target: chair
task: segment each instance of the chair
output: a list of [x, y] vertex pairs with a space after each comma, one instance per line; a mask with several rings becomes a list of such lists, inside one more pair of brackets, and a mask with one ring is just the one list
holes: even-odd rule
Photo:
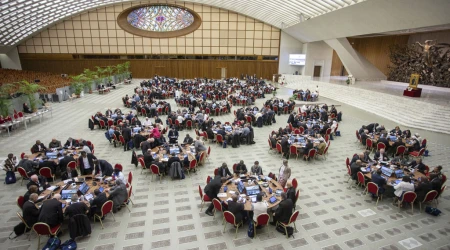
[[119, 135], [119, 138], [121, 145], [125, 145], [126, 142], [125, 141], [123, 136], [121, 135]]
[[303, 158], [306, 160], [313, 159], [314, 161], [316, 153], [317, 152], [316, 149], [312, 148], [314, 149], [310, 149], [308, 152], [308, 154], [304, 154]]
[[207, 158], [208, 162], [210, 162], [209, 158], [210, 158], [211, 147], [209, 145], [208, 147], [206, 160]]
[[[16, 212], [17, 215], [22, 222], [23, 224], [24, 222], [25, 228], [23, 235], [24, 234], [28, 231], [26, 230], [30, 231], [31, 229], [31, 228], [26, 222], [19, 212]], [[28, 240], [30, 240], [31, 235], [31, 231], [28, 236]]]
[[276, 175], [274, 173], [270, 172], [269, 172], [268, 176], [274, 180], [277, 181]]
[[38, 236], [38, 248], [39, 250], [40, 242], [40, 237], [41, 235], [50, 236], [56, 236], [60, 230], [61, 224], [54, 226], [56, 227], [50, 228], [50, 226], [48, 224], [40, 222], [36, 223], [35, 223], [32, 228]]
[[414, 151], [409, 153], [409, 155], [414, 157], [417, 158], [422, 157], [425, 150], [425, 148], [422, 148], [418, 151]]
[[21, 167], [18, 167], [17, 170], [22, 178], [21, 182], [21, 186], [22, 184], [24, 179], [28, 179], [27, 180], [30, 178], [27, 173], [25, 169]]
[[55, 175], [54, 175], [49, 167], [42, 167], [39, 171], [39, 175], [40, 175], [46, 178], [47, 179], [52, 178], [53, 182], [55, 181]]
[[196, 171], [197, 163], [196, 159], [194, 159], [190, 161], [189, 164], [189, 168], [186, 169], [188, 173], [189, 177], [190, 176], [190, 172], [192, 169], [195, 173]]
[[365, 182], [365, 178], [363, 173], [362, 172], [358, 172], [357, 175], [358, 186], [364, 187], [366, 186]]
[[406, 150], [406, 147], [402, 145], [401, 145], [396, 148], [396, 152], [395, 155], [398, 156], [400, 155], [403, 156]]
[[114, 121], [112, 120], [108, 120], [107, 122], [108, 128], [110, 128], [114, 125]]
[[205, 193], [204, 195], [200, 185], [198, 187], [200, 197], [202, 202], [201, 203], [201, 212], [203, 208], [205, 202], [212, 202], [211, 198], [209, 198]]
[[104, 120], [99, 120], [99, 129], [103, 129], [107, 126], [106, 125]]
[[19, 196], [16, 201], [17, 201], [17, 205], [20, 209], [21, 211], [23, 208], [23, 206], [25, 202], [24, 197], [25, 196]]
[[277, 226], [279, 225], [285, 229], [286, 237], [289, 238], [288, 232], [287, 231], [287, 227], [291, 224], [293, 223], [294, 225], [295, 232], [297, 232], [297, 231], [296, 227], [295, 222], [299, 214], [299, 212], [297, 209], [291, 216], [288, 223], [285, 224], [285, 223], [277, 221]]
[[411, 204], [412, 214], [413, 212], [413, 208], [415, 199], [417, 198], [417, 194], [416, 193], [412, 191], [408, 191], [403, 194], [402, 198], [398, 203], [399, 210], [401, 207], [402, 202], [409, 203]]
[[113, 216], [115, 222], [115, 217], [113, 211], [113, 201], [111, 200], [109, 200], [103, 204], [101, 209], [101, 213], [100, 215], [96, 214], [94, 214], [94, 224], [96, 219], [97, 219], [100, 221], [102, 228], [103, 229], [104, 229], [102, 221], [102, 218], [108, 214], [109, 213], [111, 213]]
[[141, 175], [143, 171], [147, 169], [145, 163], [144, 159], [142, 158], [144, 157], [140, 157], [139, 156], [138, 161], [140, 164], [142, 169], [141, 170]]
[[147, 115], [146, 114], [146, 110], [143, 108], [141, 108], [141, 112], [142, 116], [146, 117]]
[[386, 145], [384, 143], [380, 142], [378, 143], [377, 144], [377, 151], [379, 151], [381, 149], [386, 149]]
[[133, 175], [131, 171], [130, 171], [128, 175], [128, 177], [126, 185], [127, 188], [132, 185]]
[[155, 175], [159, 175], [160, 179], [160, 183], [161, 183], [161, 179], [163, 175], [163, 173], [160, 173], [159, 168], [157, 165], [153, 164], [150, 167], [152, 174], [152, 182], [153, 180], [153, 176]]
[[[426, 149], [427, 147], [427, 139], [425, 138], [422, 140], [421, 147]], [[19, 115], [20, 117], [20, 113], [19, 111]]]
[[366, 190], [366, 196], [369, 192], [377, 197], [376, 207], [380, 199], [382, 200], [382, 195], [377, 192], [379, 192], [379, 188], [378, 185], [372, 182], [368, 182], [367, 185], [365, 192]]
[[299, 135], [300, 133], [300, 129], [295, 129], [294, 132], [294, 134]]
[[186, 123], [186, 129], [192, 129], [192, 120], [187, 120]]
[[256, 221], [253, 221], [254, 227], [254, 237], [256, 237], [256, 227], [259, 226], [267, 226], [269, 222], [270, 218], [269, 214], [265, 213], [264, 213], [257, 216]]
[[359, 132], [358, 134], [358, 130], [356, 130], [356, 134], [357, 142], [360, 142], [361, 144], [361, 138]]
[[347, 182], [347, 184], [352, 177], [351, 169], [349, 164], [345, 165], [347, 166], [347, 173], [348, 177]]
[[293, 145], [290, 145], [290, 155], [294, 154], [295, 156], [296, 154], [296, 159], [298, 159], [298, 154], [297, 147]]
[[24, 159], [25, 155], [26, 155], [25, 152], [22, 152], [20, 156], [21, 159]]
[[128, 211], [131, 212], [129, 208], [128, 203], [130, 202], [134, 205], [133, 201], [131, 199], [132, 190], [132, 186], [131, 185], [128, 191], [127, 199], [123, 202], [123, 205], [125, 205]]
[[294, 179], [293, 177], [292, 182], [292, 186], [295, 188], [293, 189], [297, 189], [298, 183], [295, 177]]
[[283, 157], [283, 155], [282, 148], [280, 143], [278, 143], [277, 142], [276, 147], [277, 152], [281, 154], [281, 157]]
[[76, 161], [70, 161], [67, 165], [67, 167], [72, 169], [76, 169], [77, 164]]
[[223, 136], [221, 134], [217, 134], [216, 137], [216, 143], [220, 145], [223, 143]]
[[273, 149], [271, 141], [272, 140], [268, 139], [269, 148], [268, 152], [274, 151], [274, 147]]
[[299, 195], [299, 191], [301, 190], [297, 190], [295, 195], [294, 208], [293, 208], [295, 212], [296, 206], [296, 202], [298, 201]]
[[219, 172], [218, 168], [215, 168], [214, 171], [214, 176], [216, 176], [220, 173]]
[[212, 177], [211, 176], [207, 176], [206, 183], [209, 184], [212, 179]]
[[215, 218], [215, 215], [216, 211], [224, 212], [223, 211], [222, 203], [216, 198], [215, 197], [212, 201], [214, 206], [213, 218]]
[[437, 198], [436, 199], [437, 204], [439, 204], [439, 200], [438, 199], [442, 194], [446, 188], [446, 185], [442, 185], [441, 190], [439, 193]]
[[366, 138], [366, 149], [372, 151], [373, 151], [374, 147], [373, 149], [373, 143], [372, 139], [368, 138]]
[[436, 190], [432, 190], [428, 192], [424, 198], [423, 201], [419, 201], [418, 203], [419, 203], [420, 212], [422, 211], [421, 206], [423, 203], [427, 202], [431, 202], [435, 201], [436, 203], [436, 207], [437, 205], [437, 199], [436, 199], [438, 195], [438, 192]]
[[[236, 227], [235, 238], [237, 237], [237, 231], [239, 228], [239, 227], [243, 225], [243, 223], [242, 221], [236, 224], [236, 222], [234, 214], [228, 211], [224, 211], [223, 214], [224, 214], [224, 218], [223, 221], [231, 224]], [[225, 223], [223, 232], [225, 232], [225, 229], [227, 224]]]
[[317, 151], [316, 155], [321, 156], [326, 160], [326, 156], [329, 146], [326, 146], [323, 152], [324, 153], [319, 153], [321, 152]]

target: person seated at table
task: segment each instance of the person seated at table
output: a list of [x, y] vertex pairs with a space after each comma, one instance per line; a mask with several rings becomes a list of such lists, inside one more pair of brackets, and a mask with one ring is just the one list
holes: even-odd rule
[[97, 177], [108, 176], [112, 176], [114, 170], [111, 164], [105, 160], [98, 159], [94, 159], [93, 161], [94, 165], [94, 175]]
[[108, 200], [112, 200], [114, 205], [113, 206], [113, 213], [117, 213], [116, 212], [121, 210], [121, 207], [124, 202], [128, 197], [128, 191], [127, 191], [125, 183], [121, 180], [116, 178], [115, 182], [115, 186], [105, 190], [109, 195]]
[[152, 126], [152, 124], [151, 119], [150, 121], [148, 117], [147, 116], [142, 124], [143, 126], [147, 127]]
[[36, 153], [43, 152], [47, 151], [47, 149], [44, 144], [39, 141], [41, 140], [37, 140], [35, 144], [32, 146], [31, 151], [33, 154]]
[[40, 160], [38, 164], [39, 164], [39, 169], [46, 167], [47, 167], [48, 169], [49, 167], [53, 174], [57, 173], [56, 172], [57, 167], [58, 169], [58, 163], [55, 161], [57, 160], [49, 159], [45, 156], [42, 160]]
[[282, 192], [280, 196], [281, 197], [281, 201], [278, 206], [276, 210], [272, 215], [273, 215], [273, 221], [269, 223], [274, 226], [276, 226], [278, 221], [287, 224], [289, 221], [291, 216], [292, 216], [294, 205], [293, 206], [293, 201], [291, 199], [287, 199], [287, 196], [285, 192]]
[[237, 194], [233, 194], [231, 198], [233, 199], [229, 201], [228, 202], [228, 211], [232, 213], [235, 217], [235, 223], [238, 224], [244, 221], [244, 224], [247, 218], [247, 213], [245, 210], [244, 203], [242, 203], [238, 202], [238, 196]]
[[329, 124], [325, 122], [321, 130], [320, 129], [320, 134], [325, 135], [328, 129], [329, 128], [330, 128]]
[[310, 139], [306, 139], [306, 143], [304, 148], [303, 149], [303, 154], [306, 155], [309, 153], [309, 150], [314, 148], [314, 146], [311, 140]]
[[78, 142], [74, 139], [70, 137], [69, 137], [65, 144], [64, 143], [64, 147], [70, 148], [77, 147], [79, 146]]
[[71, 218], [76, 215], [84, 214], [88, 214], [87, 213], [89, 210], [87, 206], [83, 201], [84, 199], [82, 198], [80, 199], [77, 194], [73, 194], [71, 198], [71, 200], [70, 205], [68, 205], [64, 212], [64, 216], [69, 216], [67, 217]]
[[405, 138], [411, 138], [411, 134], [410, 130], [405, 130], [402, 132], [402, 136]]
[[168, 159], [167, 166], [170, 168], [172, 165], [172, 163], [177, 162], [179, 162], [182, 167], [183, 165], [183, 164], [175, 152], [174, 152], [170, 155], [172, 156]]
[[60, 201], [61, 199], [61, 195], [59, 194], [55, 194], [52, 199], [50, 199], [44, 202], [43, 203], [39, 210], [39, 213], [38, 222], [42, 222], [47, 224], [52, 228], [62, 223], [64, 218], [63, 215], [62, 206]]
[[251, 174], [254, 175], [258, 175], [256, 176], [263, 175], [262, 167], [259, 165], [259, 161], [255, 161], [253, 166], [251, 168]]
[[327, 145], [324, 138], [319, 138], [319, 144], [317, 145], [317, 149], [319, 154], [323, 154], [324, 151]]
[[165, 165], [161, 162], [158, 160], [160, 160], [159, 155], [155, 155], [154, 159], [149, 166], [154, 165], [158, 166], [160, 174], [161, 173], [166, 173], [166, 169]]
[[99, 189], [95, 189], [94, 192], [94, 197], [91, 201], [90, 199], [90, 207], [89, 216], [93, 218], [94, 214], [101, 215], [101, 209], [104, 203], [108, 201], [108, 199], [105, 192], [100, 192], [100, 190]]
[[[375, 171], [373, 171], [371, 176], [372, 178], [372, 180], [370, 180], [378, 186], [378, 194], [380, 195], [384, 194], [386, 185], [387, 183], [386, 178], [385, 180], [382, 176], [382, 172], [381, 168], [380, 168]], [[373, 193], [372, 196], [374, 198], [376, 197]]]
[[402, 135], [402, 131], [401, 131], [399, 126], [395, 126], [395, 128], [388, 133], [390, 133], [396, 135]]
[[409, 152], [418, 151], [420, 151], [421, 147], [421, 144], [420, 143], [414, 135], [413, 138], [412, 136], [409, 142], [412, 146], [408, 148]]
[[33, 174], [37, 173], [37, 169], [39, 165], [40, 164], [36, 161], [29, 160], [29, 156], [27, 155], [25, 155], [23, 159], [20, 160], [17, 166], [17, 167], [21, 167], [26, 171], [28, 176], [35, 175]]
[[223, 163], [221, 167], [219, 168], [218, 169], [218, 175], [221, 177], [227, 177], [227, 178], [232, 176], [231, 172], [230, 172], [228, 167], [226, 163]]
[[22, 212], [23, 210], [22, 216], [24, 220], [29, 227], [31, 227], [36, 223], [37, 223], [39, 215], [39, 210], [36, 205], [35, 203], [37, 202], [38, 198], [38, 194], [36, 193], [31, 193], [28, 200], [25, 200], [25, 202], [23, 205]]
[[403, 138], [398, 138], [389, 149], [388, 152], [389, 153], [394, 157], [396, 152], [397, 152], [397, 148], [400, 146], [406, 146], [402, 139]]
[[287, 180], [286, 187], [287, 188], [286, 193], [287, 199], [291, 199], [295, 206], [296, 199], [295, 195], [296, 191], [292, 184], [292, 182], [290, 179], [288, 182]]
[[386, 130], [384, 125], [381, 125], [377, 127], [376, 128], [374, 132], [382, 133], [386, 133]]
[[351, 171], [352, 179], [357, 181], [357, 173], [360, 172], [361, 172], [362, 163], [361, 160], [357, 160], [353, 163], [352, 163], [350, 167]]
[[424, 165], [421, 158], [417, 158], [419, 159], [414, 160], [406, 166], [413, 168], [414, 168], [421, 173], [425, 175], [427, 174], [427, 169], [425, 163]]
[[28, 189], [28, 191], [23, 195], [24, 199], [24, 201], [28, 201], [29, 199], [31, 194], [35, 193], [39, 195], [41, 193], [38, 189], [38, 186], [35, 185], [31, 185]]
[[245, 165], [243, 160], [239, 160], [241, 161], [236, 165], [235, 172], [237, 174], [246, 174], [248, 171], [246, 167], [246, 165]]
[[204, 145], [204, 143], [201, 139], [200, 141], [200, 136], [197, 136], [195, 142], [194, 141], [195, 152], [196, 152], [198, 157], [197, 158], [201, 157], [200, 156], [200, 153], [206, 151], [207, 149]]
[[433, 190], [432, 184], [430, 182], [427, 177], [421, 177], [423, 178], [418, 178], [418, 182], [416, 182], [415, 187], [415, 191], [414, 191], [417, 195], [416, 201], [422, 202], [428, 192]]
[[358, 134], [362, 135], [361, 134], [366, 130], [366, 125], [364, 125], [359, 129]]
[[[211, 182], [207, 184], [204, 189], [204, 192], [211, 200], [215, 198], [217, 199], [217, 194], [219, 193], [223, 183], [227, 182], [227, 178], [216, 175], [213, 180], [209, 181]], [[210, 215], [208, 216], [213, 216], [212, 210], [214, 209], [214, 204], [211, 202], [208, 208], [206, 209], [205, 214]]]
[[38, 191], [41, 192], [45, 190], [46, 188], [50, 187], [50, 186], [46, 180], [45, 177], [42, 176], [38, 176], [35, 174], [30, 177], [30, 180], [27, 184], [27, 189], [31, 188], [29, 187], [33, 185], [34, 185], [38, 187]]
[[49, 144], [49, 147], [47, 148], [60, 148], [61, 146], [61, 142], [57, 140], [54, 138], [53, 138]]
[[366, 139], [369, 138], [368, 135], [369, 131], [367, 129], [363, 131], [364, 132], [360, 134], [361, 138], [361, 142], [363, 146], [366, 146]]
[[71, 161], [75, 161], [73, 154], [70, 153], [66, 151], [63, 154], [63, 158], [59, 160], [59, 167], [61, 172], [63, 172], [65, 171], [67, 166]]
[[429, 179], [432, 186], [432, 189], [438, 192], [439, 196], [441, 194], [443, 182], [443, 178], [442, 174], [431, 173], [429, 176]]
[[278, 183], [284, 188], [288, 179], [290, 178], [291, 174], [291, 169], [288, 164], [288, 160], [286, 159], [284, 159], [282, 165], [279, 169], [279, 174]]
[[94, 169], [94, 164], [93, 160], [96, 159], [97, 159], [94, 155], [90, 153], [87, 153], [84, 151], [79, 152], [81, 153], [80, 157], [78, 159], [78, 165], [80, 169], [81, 175], [91, 175]]
[[118, 179], [122, 181], [122, 182], [126, 184], [128, 182], [125, 179], [125, 177], [123, 173], [122, 174], [123, 166], [120, 164], [115, 164], [113, 174], [114, 177], [115, 175], [115, 179]]
[[184, 144], [192, 144], [193, 142], [193, 138], [189, 136], [191, 135], [187, 134], [186, 135], [183, 141]]
[[442, 172], [441, 172], [442, 170], [442, 166], [438, 165], [439, 166], [434, 167], [432, 171], [430, 171], [430, 174], [435, 174], [441, 177], [442, 177]]
[[11, 153], [9, 153], [7, 157], [7, 159], [5, 159], [3, 166], [3, 170], [7, 172], [11, 171], [13, 172], [17, 171], [17, 166], [18, 164], [16, 156], [15, 156]]
[[78, 176], [78, 173], [76, 169], [77, 168], [73, 168], [67, 167], [64, 172], [62, 172], [61, 176], [61, 180], [63, 181], [65, 180], [74, 178]]
[[381, 135], [378, 139], [375, 145], [374, 146], [375, 148], [378, 144], [379, 143], [383, 143], [388, 151], [389, 147], [390, 149], [390, 139], [387, 134], [381, 134]]
[[91, 154], [92, 152], [90, 148], [85, 144], [81, 142], [80, 145], [81, 148], [82, 146], [82, 151], [87, 152], [85, 153]]
[[374, 159], [376, 161], [389, 161], [389, 157], [388, 156], [386, 152], [385, 154], [385, 149], [381, 148], [379, 151], [375, 152]]
[[415, 187], [414, 189], [414, 184], [411, 183], [411, 180], [409, 176], [403, 176], [402, 181], [398, 184], [394, 186], [395, 191], [394, 192], [394, 193], [396, 197], [394, 199], [394, 205], [396, 205], [396, 201], [397, 201], [401, 200], [404, 193], [409, 191], [413, 191], [414, 193]]
[[[262, 201], [263, 196], [262, 193], [258, 193], [256, 197], [256, 203], [252, 203], [253, 219], [253, 221], [257, 222], [257, 217], [262, 214], [267, 213], [268, 207], [268, 205]], [[259, 225], [257, 228], [260, 227]]]
[[23, 103], [23, 112], [25, 113], [29, 113], [30, 114], [34, 112], [28, 107], [27, 103]]
[[178, 141], [179, 134], [177, 130], [176, 131], [175, 126], [172, 126], [172, 127], [168, 134], [169, 139], [169, 143], [177, 143]]
[[370, 162], [372, 162], [372, 159], [370, 157], [370, 152], [369, 150], [365, 150], [363, 153], [364, 155], [362, 159], [361, 158], [362, 164], [363, 165], [365, 165], [369, 163]]

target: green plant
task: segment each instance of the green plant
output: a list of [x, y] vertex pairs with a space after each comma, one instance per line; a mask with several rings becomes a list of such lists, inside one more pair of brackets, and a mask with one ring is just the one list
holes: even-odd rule
[[87, 78], [86, 78], [84, 74], [82, 74], [78, 75], [69, 77], [71, 78], [71, 86], [73, 90], [76, 95], [80, 95], [83, 90], [85, 87], [85, 83]]
[[5, 117], [9, 115], [9, 110], [11, 106], [10, 94], [10, 90], [14, 87], [13, 86], [12, 84], [4, 84], [0, 85], [0, 116], [1, 114], [4, 118]]
[[95, 79], [97, 76], [95, 71], [91, 71], [90, 69], [84, 69], [83, 73], [85, 77], [84, 81], [83, 83], [85, 88], [88, 88], [89, 93], [93, 92], [92, 91], [92, 82], [96, 80]]
[[114, 72], [115, 68], [115, 66], [108, 66], [105, 68], [105, 72], [107, 73], [108, 78], [108, 82], [112, 82], [112, 76]]
[[121, 82], [124, 78], [125, 68], [124, 64], [119, 64], [117, 65], [116, 66], [116, 73], [118, 77], [118, 81]]
[[347, 79], [346, 82], [348, 86], [350, 83], [350, 79]]
[[20, 82], [19, 83], [19, 87], [18, 92], [22, 93], [27, 97], [30, 104], [30, 107], [32, 111], [36, 110], [37, 100], [35, 96], [35, 94], [39, 92], [39, 91], [43, 91], [47, 89], [46, 88], [35, 83], [31, 83], [25, 80], [24, 80]]

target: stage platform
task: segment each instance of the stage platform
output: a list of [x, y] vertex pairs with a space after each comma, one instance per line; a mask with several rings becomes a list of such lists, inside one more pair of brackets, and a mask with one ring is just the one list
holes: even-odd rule
[[450, 119], [450, 90], [446, 88], [439, 88], [431, 86], [419, 85], [423, 89], [421, 98], [412, 98], [403, 96], [403, 91], [407, 85], [406, 83], [396, 83], [384, 81], [372, 82], [357, 81], [355, 85], [348, 85], [345, 83], [346, 77], [316, 78], [309, 81], [305, 81], [304, 77], [297, 80], [295, 75], [286, 75], [287, 83], [284, 87], [292, 89], [308, 88], [313, 91], [319, 86], [319, 95], [331, 99], [353, 106], [393, 121], [401, 125], [405, 125], [414, 128], [418, 128], [436, 132], [450, 134], [450, 128], [447, 123]]

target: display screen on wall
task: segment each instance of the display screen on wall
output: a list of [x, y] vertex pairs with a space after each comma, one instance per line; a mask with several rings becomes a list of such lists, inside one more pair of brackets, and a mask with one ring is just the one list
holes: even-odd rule
[[306, 57], [306, 55], [304, 54], [289, 54], [289, 65], [305, 65]]

